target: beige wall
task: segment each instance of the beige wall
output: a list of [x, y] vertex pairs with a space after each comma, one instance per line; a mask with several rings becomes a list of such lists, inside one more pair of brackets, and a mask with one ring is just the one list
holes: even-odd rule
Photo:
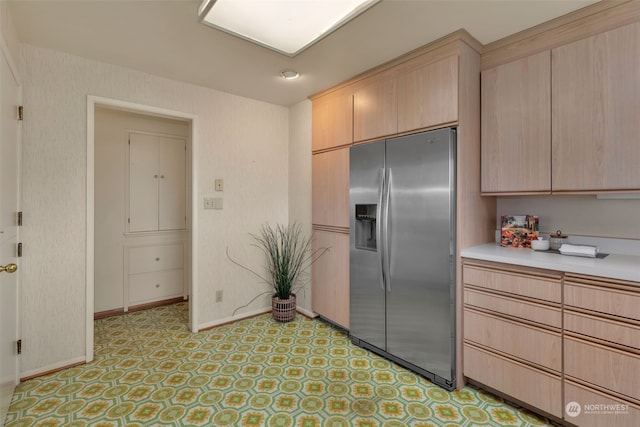
[[[128, 147], [128, 131], [142, 131], [179, 136], [188, 141], [190, 131], [188, 122], [137, 114], [105, 108], [96, 108], [94, 123], [95, 164], [94, 168], [95, 186], [94, 200], [95, 212], [95, 257], [94, 312], [123, 308], [124, 299], [123, 290], [124, 282], [123, 247], [126, 242], [150, 241], [148, 237], [125, 238], [126, 155]], [[172, 239], [165, 235], [153, 238], [154, 242]]]
[[516, 197], [499, 197], [497, 204], [497, 228], [500, 228], [500, 216], [507, 214], [527, 214], [538, 215], [540, 230], [546, 233], [560, 229], [564, 234], [603, 237], [640, 239], [640, 227], [637, 222], [640, 217], [640, 200], [606, 200], [598, 199], [592, 195], [576, 195], [572, 196], [538, 196]]
[[[311, 101], [305, 100], [295, 105], [290, 108], [289, 174], [289, 220], [298, 222], [302, 225], [306, 235], [310, 236], [312, 232], [311, 221]], [[311, 312], [311, 277], [310, 270], [305, 272], [304, 279], [308, 283], [297, 296], [297, 304]]]
[[7, 1], [0, 1], [0, 29], [2, 48], [7, 50], [13, 61], [18, 65], [17, 62], [19, 58], [20, 46], [17, 32], [15, 28]]
[[[260, 254], [251, 248], [248, 232], [257, 232], [264, 221], [287, 223], [289, 212], [289, 109], [78, 57], [22, 44], [22, 65], [24, 85], [24, 102], [28, 107], [27, 118], [23, 124], [23, 205], [25, 213], [22, 304], [22, 337], [25, 350], [22, 357], [22, 376], [85, 359], [85, 329], [86, 177], [87, 95], [100, 96], [197, 115], [199, 150], [197, 162], [199, 193], [199, 218], [198, 325], [205, 325], [231, 317], [234, 309], [244, 304], [264, 286], [254, 277], [231, 263], [226, 257], [227, 248], [245, 263], [255, 266], [263, 264]], [[224, 210], [202, 210], [202, 197], [214, 194], [214, 181], [217, 177], [225, 179]], [[269, 298], [262, 298], [246, 308], [245, 312], [268, 307]], [[224, 290], [224, 303], [215, 303], [215, 290]]]

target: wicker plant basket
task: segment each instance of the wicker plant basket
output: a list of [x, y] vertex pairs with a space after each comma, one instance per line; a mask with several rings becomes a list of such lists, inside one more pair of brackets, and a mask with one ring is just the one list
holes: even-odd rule
[[272, 296], [272, 311], [274, 320], [280, 322], [286, 323], [291, 321], [295, 318], [296, 312], [296, 296], [292, 294], [289, 299], [281, 299], [276, 296]]

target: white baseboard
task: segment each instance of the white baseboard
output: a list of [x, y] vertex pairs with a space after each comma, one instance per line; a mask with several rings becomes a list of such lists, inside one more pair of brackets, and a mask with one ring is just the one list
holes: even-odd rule
[[[264, 307], [259, 309], [248, 312], [244, 312], [234, 316], [231, 316], [220, 319], [202, 324], [198, 325], [198, 331], [201, 331], [233, 322], [247, 318], [252, 317], [266, 313], [271, 312], [272, 308], [270, 307]], [[316, 318], [320, 316], [317, 313], [301, 307], [297, 307], [296, 310], [300, 313], [310, 318]]]
[[310, 318], [316, 318], [320, 316], [318, 314], [314, 312], [301, 307], [297, 307], [296, 310], [300, 313]]
[[231, 316], [209, 322], [202, 324], [198, 325], [198, 331], [201, 331], [233, 322], [250, 317], [259, 315], [270, 312], [273, 309], [269, 306], [270, 307], [265, 307], [252, 311], [248, 312], [244, 312], [234, 316]]

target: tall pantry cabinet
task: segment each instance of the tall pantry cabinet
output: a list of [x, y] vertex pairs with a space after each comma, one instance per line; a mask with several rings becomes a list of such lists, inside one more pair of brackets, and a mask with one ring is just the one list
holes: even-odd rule
[[112, 315], [140, 306], [183, 299], [188, 296], [189, 218], [189, 163], [188, 158], [190, 127], [189, 122], [100, 107], [96, 107], [94, 139], [95, 151], [94, 220], [96, 225], [94, 233], [95, 266], [94, 281], [94, 311], [96, 318]]
[[[345, 328], [349, 327], [349, 146], [366, 143], [392, 136], [406, 135], [423, 131], [453, 126], [457, 130], [456, 257], [457, 263], [456, 304], [460, 306], [460, 251], [468, 247], [494, 240], [495, 197], [480, 197], [480, 186], [477, 178], [480, 174], [480, 111], [479, 58], [480, 44], [465, 31], [461, 30], [373, 69], [327, 90], [312, 96], [312, 177], [313, 197], [312, 218], [316, 248], [328, 248], [329, 252], [320, 258], [312, 267], [312, 309], [324, 318]], [[459, 337], [457, 344], [458, 349], [462, 343]]]
[[332, 96], [321, 98], [313, 102], [312, 125], [312, 200], [313, 250], [329, 249], [312, 265], [312, 310], [344, 328], [349, 328], [349, 266], [348, 262], [349, 246], [349, 222], [348, 213], [349, 191], [349, 147], [352, 141], [353, 129], [353, 100], [351, 91], [337, 91]]
[[173, 232], [185, 232], [187, 219], [186, 212], [187, 201], [186, 182], [186, 138], [143, 132], [129, 132], [128, 202], [127, 235], [130, 239], [125, 248], [125, 290], [125, 308], [186, 295], [185, 282], [186, 249], [184, 239], [179, 239], [169, 242], [162, 239], [162, 233]]

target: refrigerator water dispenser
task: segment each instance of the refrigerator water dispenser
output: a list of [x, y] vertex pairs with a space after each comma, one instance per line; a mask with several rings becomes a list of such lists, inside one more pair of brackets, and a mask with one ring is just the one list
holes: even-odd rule
[[376, 225], [377, 204], [355, 204], [355, 248], [360, 249], [375, 251], [377, 250]]

